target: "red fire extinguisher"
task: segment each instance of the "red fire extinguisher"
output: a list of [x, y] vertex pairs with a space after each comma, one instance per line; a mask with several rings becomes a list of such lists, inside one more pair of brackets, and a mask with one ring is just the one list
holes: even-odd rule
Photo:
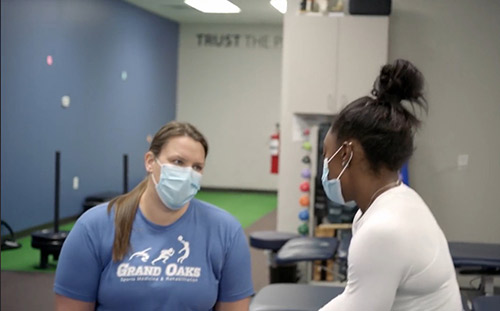
[[278, 174], [279, 160], [279, 125], [277, 122], [276, 127], [276, 131], [273, 135], [272, 133], [270, 143], [271, 163], [270, 172], [273, 174]]

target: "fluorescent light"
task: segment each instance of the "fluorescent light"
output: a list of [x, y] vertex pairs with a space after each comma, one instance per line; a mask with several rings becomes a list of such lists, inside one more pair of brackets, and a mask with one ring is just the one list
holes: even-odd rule
[[204, 13], [240, 13], [240, 8], [227, 0], [185, 0], [184, 2], [188, 5]]
[[283, 14], [285, 14], [287, 10], [287, 0], [271, 0], [270, 3], [273, 7]]

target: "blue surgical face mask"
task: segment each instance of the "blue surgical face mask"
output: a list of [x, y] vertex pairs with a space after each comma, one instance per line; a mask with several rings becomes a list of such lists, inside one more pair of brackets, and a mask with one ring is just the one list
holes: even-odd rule
[[169, 164], [163, 164], [156, 160], [161, 167], [160, 181], [157, 183], [152, 173], [151, 174], [158, 196], [166, 207], [172, 210], [179, 210], [185, 205], [199, 192], [202, 175], [198, 172], [194, 171], [191, 167], [182, 167]]
[[340, 151], [344, 146], [343, 144], [329, 159], [324, 159], [323, 167], [322, 182], [323, 187], [328, 199], [338, 204], [345, 205], [349, 207], [353, 207], [356, 206], [356, 202], [354, 201], [345, 202], [344, 198], [343, 198], [340, 179], [341, 177], [352, 160], [353, 155], [352, 151], [348, 161], [343, 168], [338, 177], [334, 179], [328, 180], [329, 170], [328, 165], [331, 161]]

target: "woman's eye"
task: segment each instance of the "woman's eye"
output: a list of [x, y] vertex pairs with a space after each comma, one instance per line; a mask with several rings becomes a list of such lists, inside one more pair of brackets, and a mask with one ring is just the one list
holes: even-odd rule
[[174, 159], [172, 163], [175, 165], [178, 165], [179, 166], [183, 165], [183, 161], [181, 160], [175, 159], [175, 161]]
[[193, 169], [198, 172], [202, 171], [203, 169], [203, 167], [199, 166], [194, 166]]

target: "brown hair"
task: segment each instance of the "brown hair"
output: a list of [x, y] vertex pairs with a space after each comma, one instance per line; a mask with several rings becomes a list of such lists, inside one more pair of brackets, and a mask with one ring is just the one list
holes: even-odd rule
[[[119, 196], [111, 200], [108, 205], [108, 212], [109, 214], [114, 206], [115, 212], [115, 232], [112, 255], [114, 261], [119, 261], [123, 259], [130, 247], [130, 238], [132, 227], [141, 197], [147, 187], [148, 177], [145, 177], [134, 189], [127, 193]], [[155, 135], [151, 143], [149, 150], [156, 156], [158, 156], [163, 146], [172, 138], [182, 136], [187, 136], [202, 144], [205, 152], [205, 159], [208, 153], [208, 145], [206, 139], [192, 124], [172, 121], [162, 127]]]

